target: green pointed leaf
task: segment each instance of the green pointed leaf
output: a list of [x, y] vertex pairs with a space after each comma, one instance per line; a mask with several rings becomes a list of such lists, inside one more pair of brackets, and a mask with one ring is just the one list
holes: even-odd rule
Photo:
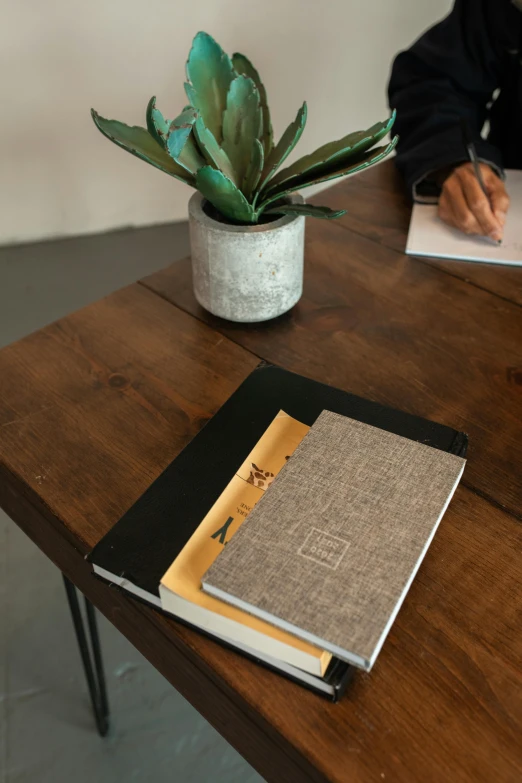
[[373, 147], [389, 132], [395, 120], [395, 110], [391, 117], [384, 122], [380, 122], [368, 129], [351, 133], [339, 140], [327, 143], [313, 152], [301, 158], [276, 174], [270, 184], [269, 191], [281, 184], [305, 173], [315, 173], [338, 166], [348, 165], [349, 161], [353, 158]]
[[226, 105], [228, 91], [235, 74], [230, 58], [210, 35], [200, 31], [194, 39], [187, 63], [187, 75], [193, 89], [186, 92], [191, 104], [199, 111], [207, 128], [212, 132], [218, 143], [222, 142], [222, 120]]
[[194, 131], [200, 151], [204, 156], [208, 164], [219, 170], [237, 185], [235, 173], [232, 164], [225, 151], [220, 147], [211, 131], [206, 128], [202, 118], [199, 115], [194, 126]]
[[263, 135], [262, 139], [264, 156], [266, 158], [270, 153], [273, 147], [273, 133], [269, 108], [267, 98], [266, 90], [261, 80], [258, 72], [250, 61], [246, 56], [235, 52], [232, 56], [232, 63], [235, 70], [238, 74], [247, 76], [253, 80], [259, 92], [263, 121]]
[[196, 177], [196, 187], [207, 200], [224, 216], [233, 222], [244, 223], [255, 223], [255, 214], [252, 208], [239, 189], [225, 175], [208, 165], [198, 171]]
[[161, 146], [166, 147], [166, 139], [171, 121], [166, 119], [165, 118], [160, 110], [156, 108], [156, 98], [154, 95], [149, 101], [146, 112], [146, 119], [148, 131]]
[[293, 149], [299, 140], [305, 127], [307, 115], [307, 105], [305, 101], [297, 114], [296, 118], [288, 127], [279, 141], [265, 160], [264, 168], [259, 185], [259, 189], [264, 189], [271, 178]]
[[346, 210], [333, 210], [326, 206], [317, 206], [309, 204], [285, 204], [278, 207], [274, 207], [263, 211], [268, 214], [281, 214], [298, 215], [321, 218], [324, 219], [334, 219], [346, 214]]
[[259, 139], [261, 134], [262, 122], [259, 93], [252, 79], [244, 76], [238, 76], [231, 82], [227, 97], [226, 109], [223, 118], [223, 137], [222, 148], [227, 154], [232, 164], [235, 174], [236, 181], [241, 187], [249, 168], [255, 139]]
[[195, 107], [196, 97], [196, 92], [193, 86], [189, 83], [185, 81], [184, 86], [185, 92], [190, 103], [190, 106], [185, 107], [185, 109], [191, 107]]
[[258, 139], [254, 139], [254, 145], [252, 149], [252, 154], [249, 166], [247, 172], [243, 181], [241, 190], [247, 199], [250, 199], [255, 191], [258, 183], [260, 179], [263, 167], [264, 157], [263, 145], [261, 143]]
[[166, 144], [168, 150], [172, 157], [176, 159], [180, 154], [184, 146], [192, 131], [193, 126], [198, 116], [196, 110], [191, 107], [183, 110], [183, 112], [174, 119], [169, 126], [167, 135]]
[[188, 184], [194, 185], [194, 177], [173, 160], [170, 156], [148, 131], [144, 128], [139, 126], [130, 126], [115, 120], [109, 120], [99, 116], [95, 110], [91, 110], [93, 120], [101, 133], [122, 148], [159, 169]]
[[194, 175], [206, 162], [199, 152], [193, 133], [193, 127], [198, 116], [197, 112], [194, 108], [190, 107], [182, 112], [178, 117], [173, 120], [170, 126], [167, 141], [167, 149], [169, 153], [178, 164]]
[[308, 178], [306, 173], [300, 177], [294, 177], [291, 182], [285, 182], [273, 192], [269, 193], [267, 198], [261, 203], [258, 211], [265, 209], [271, 203], [278, 199], [283, 198], [292, 193], [302, 188], [332, 180], [341, 177], [350, 176], [383, 160], [395, 147], [398, 141], [398, 135], [386, 146], [382, 146], [360, 154], [357, 160], [353, 160], [347, 165], [332, 169], [324, 172], [318, 176], [311, 175]]

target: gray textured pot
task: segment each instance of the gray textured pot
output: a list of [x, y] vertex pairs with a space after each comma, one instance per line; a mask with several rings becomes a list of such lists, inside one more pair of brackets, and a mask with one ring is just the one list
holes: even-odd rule
[[[189, 220], [194, 292], [197, 300], [206, 309], [217, 316], [236, 322], [259, 322], [274, 318], [286, 312], [296, 304], [302, 295], [305, 217], [299, 216], [284, 216], [274, 222], [253, 226], [235, 226], [219, 222], [208, 216], [203, 209], [204, 197], [197, 191], [189, 200]], [[293, 202], [303, 203], [302, 196], [294, 195]]]

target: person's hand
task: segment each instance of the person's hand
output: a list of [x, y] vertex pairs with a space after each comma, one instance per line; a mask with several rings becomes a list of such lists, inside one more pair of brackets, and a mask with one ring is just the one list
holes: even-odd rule
[[479, 164], [488, 195], [485, 196], [475, 175], [473, 165], [468, 162], [455, 168], [444, 182], [438, 208], [439, 217], [448, 224], [461, 230], [467, 234], [475, 234], [487, 236], [498, 242], [502, 239], [504, 226], [509, 205], [509, 198], [502, 181], [487, 164]]

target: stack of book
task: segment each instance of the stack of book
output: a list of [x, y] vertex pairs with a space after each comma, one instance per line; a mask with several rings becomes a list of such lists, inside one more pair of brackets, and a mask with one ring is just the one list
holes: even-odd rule
[[263, 363], [249, 376], [227, 402], [88, 556], [95, 573], [204, 633], [334, 701], [344, 692], [355, 666], [370, 671], [461, 476], [467, 445], [467, 436], [448, 427], [402, 413]]

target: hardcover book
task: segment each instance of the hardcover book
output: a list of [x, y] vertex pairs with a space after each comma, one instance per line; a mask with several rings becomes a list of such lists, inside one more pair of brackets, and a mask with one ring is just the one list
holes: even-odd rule
[[329, 411], [323, 411], [232, 541], [213, 563], [202, 580], [204, 591], [325, 649], [341, 659], [367, 670], [372, 667], [462, 474], [465, 462], [464, 458]]

